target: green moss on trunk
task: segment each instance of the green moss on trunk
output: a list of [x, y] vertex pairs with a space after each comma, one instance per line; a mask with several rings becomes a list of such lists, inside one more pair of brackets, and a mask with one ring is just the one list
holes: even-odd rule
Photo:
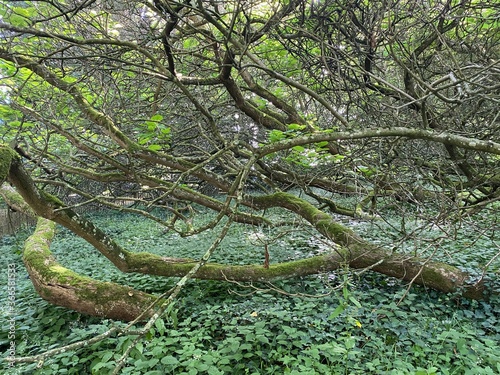
[[305, 200], [288, 193], [282, 192], [255, 198], [254, 203], [263, 208], [278, 207], [283, 207], [301, 216], [317, 229], [323, 235], [337, 243], [344, 246], [348, 246], [354, 243], [360, 243], [363, 241], [352, 230], [332, 220], [331, 216], [320, 210]]
[[[23, 255], [23, 259], [35, 288], [41, 297], [54, 304], [72, 309], [86, 314], [122, 320], [133, 320], [145, 311], [156, 300], [155, 296], [122, 285], [106, 282], [102, 282], [79, 274], [60, 265], [52, 255], [49, 246], [55, 232], [55, 223], [45, 219], [39, 219], [36, 229], [33, 235], [29, 237], [25, 244]], [[144, 315], [149, 318], [151, 312]]]
[[19, 156], [12, 148], [6, 145], [0, 145], [0, 185], [7, 179], [13, 160], [18, 160]]

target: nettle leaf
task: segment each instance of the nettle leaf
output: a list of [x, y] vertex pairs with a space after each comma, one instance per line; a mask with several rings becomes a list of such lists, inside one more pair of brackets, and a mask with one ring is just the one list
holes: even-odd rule
[[352, 296], [349, 296], [349, 299], [356, 307], [360, 308], [362, 307], [360, 303], [357, 299]]
[[103, 356], [101, 360], [103, 361], [101, 362], [108, 362], [113, 356], [114, 352], [112, 351], [107, 351]]
[[161, 363], [167, 365], [175, 365], [180, 362], [174, 357], [170, 355], [169, 355], [167, 356], [166, 356], [161, 359]]
[[160, 318], [156, 320], [155, 323], [154, 323], [158, 333], [163, 336], [166, 330], [165, 324], [163, 319]]
[[296, 146], [292, 147], [293, 150], [298, 152], [300, 153], [306, 150], [305, 149], [303, 146], [297, 145], [299, 146]]
[[346, 303], [342, 303], [337, 306], [337, 307], [328, 318], [328, 319], [332, 320], [336, 318], [346, 309], [347, 305]]

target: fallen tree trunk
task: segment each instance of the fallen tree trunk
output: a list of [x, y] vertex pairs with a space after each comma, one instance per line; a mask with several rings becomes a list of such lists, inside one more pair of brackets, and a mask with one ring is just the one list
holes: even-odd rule
[[[295, 261], [273, 264], [267, 268], [262, 265], [251, 265], [237, 266], [209, 263], [200, 268], [193, 277], [203, 279], [263, 282], [333, 271], [345, 265], [360, 269], [368, 268], [380, 273], [448, 293], [460, 293], [467, 298], [484, 299], [485, 285], [471, 283], [469, 274], [447, 264], [401, 254], [395, 254], [364, 240], [348, 228], [338, 223], [329, 215], [302, 199], [287, 193], [277, 193], [252, 198], [252, 206], [261, 209], [279, 207], [292, 211], [306, 220], [323, 235], [340, 246], [328, 254]], [[0, 192], [13, 207], [47, 218], [64, 226], [89, 242], [123, 272], [133, 272], [170, 277], [185, 276], [198, 262], [192, 259], [166, 258], [147, 253], [133, 253], [123, 248], [88, 220], [70, 210], [59, 200], [37, 189], [12, 152], [5, 152], [0, 155], [6, 176], [0, 176], [0, 180], [6, 177], [16, 188], [22, 198], [11, 188], [6, 185], [0, 187]], [[41, 296], [56, 304], [90, 314], [127, 320], [135, 317], [152, 302], [154, 297], [131, 289], [82, 277], [58, 265], [52, 257], [48, 248], [49, 241], [39, 232], [53, 235], [47, 221], [42, 221], [36, 235], [26, 244], [26, 264], [36, 287]], [[6, 158], [10, 158], [8, 168], [4, 168]], [[119, 313], [120, 309], [128, 312]]]
[[[403, 254], [390, 253], [385, 249], [364, 240], [348, 228], [334, 221], [330, 216], [306, 201], [286, 193], [278, 193], [254, 199], [253, 204], [262, 208], [283, 207], [297, 213], [308, 221], [322, 234], [341, 246], [328, 254], [289, 262], [271, 264], [268, 269], [260, 265], [240, 265], [236, 266], [212, 263], [205, 264], [194, 277], [199, 279], [265, 282], [280, 279], [304, 276], [333, 271], [345, 265], [358, 269], [370, 268], [374, 271], [403, 280], [426, 286], [447, 293], [454, 293], [463, 288], [463, 295], [468, 298], [483, 299], [484, 285], [468, 284], [469, 275], [456, 267], [440, 262], [431, 261]], [[124, 249], [85, 218], [75, 216], [69, 211], [64, 215], [57, 216], [54, 220], [71, 229], [92, 244], [122, 271], [128, 273], [139, 273], [169, 277], [182, 277], [197, 264], [197, 260], [185, 258], [167, 258], [145, 252], [141, 253], [134, 253]], [[0, 192], [7, 200], [17, 196], [12, 188], [3, 185]], [[11, 204], [19, 204], [23, 199], [15, 198]], [[18, 205], [18, 210], [27, 207]]]

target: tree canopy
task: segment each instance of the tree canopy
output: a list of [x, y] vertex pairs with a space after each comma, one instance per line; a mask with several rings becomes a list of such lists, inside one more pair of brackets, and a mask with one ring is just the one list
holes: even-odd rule
[[[94, 245], [122, 271], [171, 276], [190, 276], [222, 280], [259, 281], [304, 275], [338, 268], [342, 264], [369, 269], [452, 293], [465, 286], [465, 296], [483, 298], [484, 285], [461, 269], [407, 254], [398, 245], [432, 225], [458, 222], [483, 210], [497, 210], [500, 197], [499, 84], [499, 9], [488, 1], [439, 1], [393, 0], [376, 2], [335, 0], [313, 1], [202, 0], [190, 1], [67, 1], [13, 1], [0, 3], [0, 108], [1, 114], [0, 181], [8, 180], [37, 215], [62, 224]], [[290, 263], [269, 264], [268, 253], [263, 265], [234, 266], [207, 263], [212, 247], [202, 261], [166, 258], [126, 250], [74, 209], [92, 204], [133, 212], [186, 236], [222, 227], [235, 223], [273, 227], [290, 225], [289, 218], [271, 221], [264, 213], [271, 208], [286, 211], [330, 242], [331, 253]], [[424, 224], [419, 232], [406, 229], [403, 222], [393, 249], [370, 243], [340, 222], [342, 217], [383, 221], [387, 206], [402, 213], [409, 206]], [[200, 207], [216, 212], [210, 224], [197, 225], [194, 219]], [[38, 269], [40, 295], [50, 300], [49, 282]], [[13, 207], [23, 209], [5, 183], [2, 196]], [[78, 303], [51, 301], [78, 309]]]

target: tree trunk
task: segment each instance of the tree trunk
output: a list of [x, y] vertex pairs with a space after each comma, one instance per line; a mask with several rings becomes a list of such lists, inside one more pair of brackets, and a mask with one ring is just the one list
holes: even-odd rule
[[[485, 286], [481, 284], [471, 284], [469, 274], [447, 264], [418, 258], [403, 254], [395, 254], [364, 240], [348, 228], [334, 221], [332, 217], [306, 201], [288, 193], [277, 193], [253, 198], [251, 203], [255, 208], [264, 209], [274, 207], [281, 207], [291, 211], [305, 219], [323, 235], [340, 246], [328, 254], [301, 260], [268, 265], [253, 265], [237, 266], [207, 263], [195, 274], [195, 278], [204, 279], [261, 282], [333, 271], [345, 265], [359, 269], [369, 268], [374, 271], [414, 283], [419, 284], [447, 293], [460, 293], [467, 298], [484, 299]], [[52, 303], [70, 308], [87, 314], [125, 320], [134, 319], [154, 301], [155, 297], [120, 285], [100, 282], [77, 274], [59, 265], [50, 253], [49, 244], [54, 232], [54, 223], [41, 219], [34, 234], [26, 243], [24, 261], [36, 289], [41, 296]], [[166, 258], [147, 253], [134, 253], [124, 249], [87, 219], [81, 217], [69, 209], [60, 210], [65, 206], [58, 199], [36, 189], [33, 182], [17, 160], [16, 155], [5, 147], [0, 147], [1, 172], [8, 174], [0, 177], [0, 181], [6, 177], [16, 188], [24, 200], [8, 185], [0, 186], [0, 193], [9, 204], [17, 209], [44, 217], [66, 227], [89, 242], [123, 272], [133, 272], [170, 277], [185, 276], [198, 262], [192, 259]]]
[[55, 305], [62, 306], [89, 315], [128, 321], [133, 320], [142, 315], [144, 319], [149, 318], [152, 313], [152, 309], [148, 309], [157, 300], [155, 296], [114, 283], [98, 281], [94, 279], [80, 275], [60, 265], [51, 254], [49, 247], [51, 240], [55, 234], [55, 223], [39, 217], [35, 231], [26, 241], [23, 253], [23, 260], [35, 289], [42, 298]]

